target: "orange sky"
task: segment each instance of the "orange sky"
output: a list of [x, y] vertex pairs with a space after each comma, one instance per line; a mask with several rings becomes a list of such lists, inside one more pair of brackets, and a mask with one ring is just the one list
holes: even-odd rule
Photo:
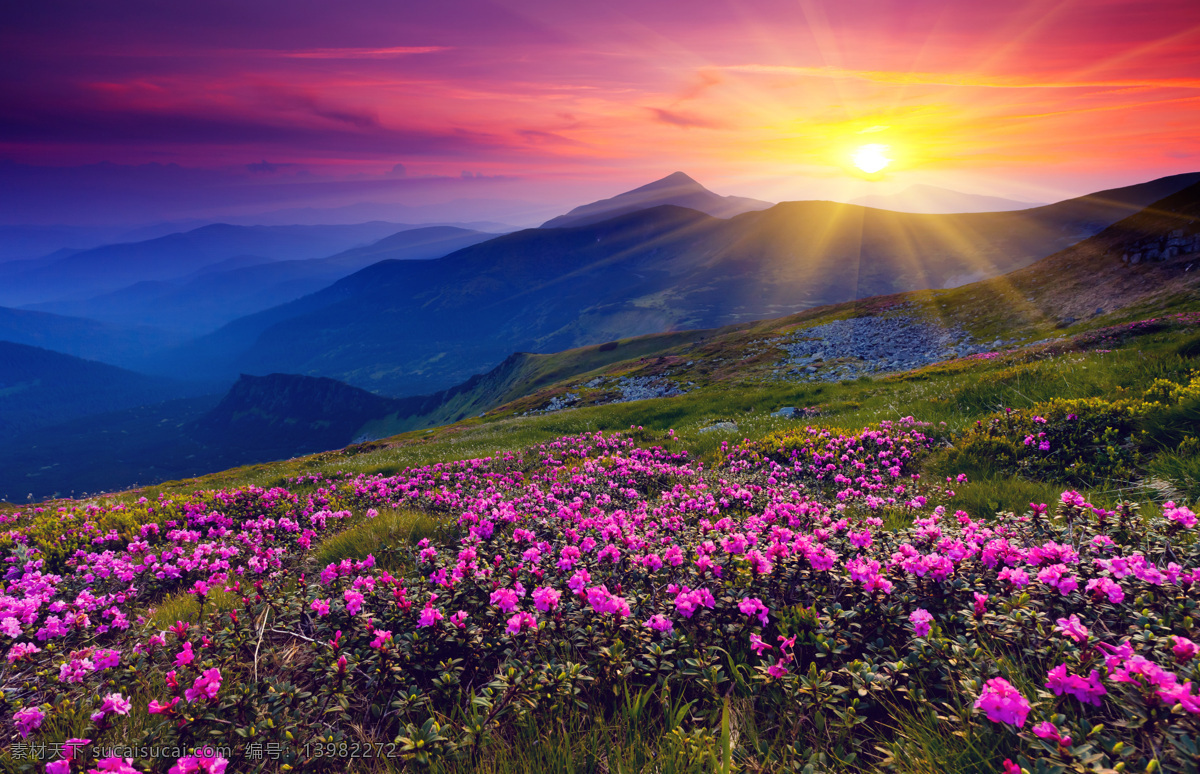
[[[1200, 3], [1098, 0], [964, 1], [793, 0], [564, 3], [557, 0], [461, 1], [419, 4], [374, 1], [317, 8], [276, 0], [180, 5], [138, 0], [102, 4], [52, 1], [0, 12], [0, 50], [5, 50], [0, 93], [8, 107], [0, 121], [0, 158], [31, 165], [176, 163], [187, 167], [236, 168], [265, 159], [284, 170], [340, 179], [386, 177], [400, 163], [409, 176], [501, 176], [519, 181], [510, 191], [533, 198], [562, 196], [569, 203], [610, 194], [677, 170], [686, 171], [714, 190], [776, 200], [847, 197], [923, 183], [1040, 201], [1200, 168]], [[871, 181], [852, 171], [851, 153], [866, 142], [886, 145], [893, 165]]]

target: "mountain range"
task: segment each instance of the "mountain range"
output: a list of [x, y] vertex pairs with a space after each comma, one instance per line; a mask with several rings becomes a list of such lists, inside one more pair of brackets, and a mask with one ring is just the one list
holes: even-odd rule
[[420, 262], [381, 261], [305, 298], [237, 320], [161, 360], [161, 372], [186, 379], [188, 374], [291, 373], [336, 378], [377, 393], [400, 396], [443, 390], [495, 365], [513, 351], [548, 352], [660, 331], [716, 327], [736, 322], [776, 317], [824, 304], [924, 288], [951, 287], [1025, 267], [1200, 179], [1191, 173], [1018, 212], [941, 215], [904, 214], [830, 202], [789, 202], [723, 219], [667, 204], [582, 226], [534, 229], [503, 235], [436, 260]]
[[120, 289], [86, 299], [53, 301], [32, 305], [33, 309], [127, 326], [148, 325], [187, 335], [198, 336], [240, 317], [313, 293], [360, 269], [383, 260], [425, 260], [441, 257], [460, 249], [493, 238], [494, 234], [446, 226], [408, 228], [363, 246], [354, 247], [328, 257], [292, 260], [231, 259], [202, 267], [189, 275], [168, 280], [144, 280]]
[[221, 263], [228, 268], [272, 261], [323, 258], [352, 247], [365, 245], [405, 229], [405, 225], [383, 222], [372, 222], [352, 225], [322, 226], [239, 226], [216, 224], [143, 241], [106, 245], [85, 250], [64, 250], [39, 259], [0, 263], [0, 305], [17, 306], [53, 300], [85, 298], [116, 290], [135, 282], [176, 280]]
[[1028, 209], [1044, 205], [999, 197], [964, 193], [935, 186], [919, 184], [911, 186], [897, 193], [868, 195], [852, 199], [850, 203], [873, 208], [912, 213], [935, 214], [978, 212], [996, 212]]

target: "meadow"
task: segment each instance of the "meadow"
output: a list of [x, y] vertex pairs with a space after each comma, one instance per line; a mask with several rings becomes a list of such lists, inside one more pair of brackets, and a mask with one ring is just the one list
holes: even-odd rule
[[[35, 772], [512, 771], [657, 772], [714, 771], [956, 772], [1195, 771], [1200, 767], [1200, 633], [1196, 627], [1200, 558], [1193, 507], [1200, 496], [1200, 320], [1192, 312], [1124, 322], [1037, 345], [949, 361], [901, 374], [829, 384], [784, 382], [751, 368], [678, 397], [525, 416], [505, 412], [338, 451], [100, 498], [4, 509], [0, 547], [7, 556], [0, 606], [6, 768]], [[771, 416], [781, 405], [811, 408], [805, 420]], [[702, 432], [721, 420], [739, 429]]]

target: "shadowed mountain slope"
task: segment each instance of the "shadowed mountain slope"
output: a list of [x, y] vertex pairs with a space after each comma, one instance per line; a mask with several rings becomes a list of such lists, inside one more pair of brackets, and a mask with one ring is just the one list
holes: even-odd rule
[[1006, 275], [958, 289], [945, 296], [945, 303], [954, 308], [976, 309], [975, 316], [989, 315], [993, 328], [1049, 319], [1062, 327], [1117, 309], [1137, 307], [1147, 314], [1171, 301], [1200, 294], [1200, 182], [1166, 197], [1147, 208], [1112, 225], [1092, 237], [1029, 266]]

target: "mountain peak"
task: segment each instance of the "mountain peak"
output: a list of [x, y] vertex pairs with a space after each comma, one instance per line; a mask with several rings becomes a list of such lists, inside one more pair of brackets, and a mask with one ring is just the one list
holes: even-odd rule
[[543, 228], [573, 227], [592, 224], [624, 214], [667, 204], [693, 209], [715, 217], [728, 218], [743, 212], [766, 209], [771, 203], [747, 198], [731, 196], [721, 196], [710, 191], [684, 172], [676, 171], [660, 179], [610, 198], [577, 207], [566, 214], [552, 219], [543, 224]]
[[685, 173], [680, 171], [676, 171], [662, 178], [627, 192], [627, 194], [667, 190], [677, 191], [683, 189], [712, 193], [702, 185]]

